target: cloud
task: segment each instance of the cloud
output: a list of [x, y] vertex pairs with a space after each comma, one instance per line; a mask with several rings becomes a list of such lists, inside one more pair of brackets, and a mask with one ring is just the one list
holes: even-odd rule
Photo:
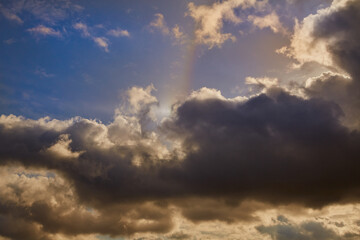
[[108, 35], [116, 37], [130, 37], [130, 33], [126, 30], [125, 30], [118, 28], [116, 29], [112, 29], [107, 32]]
[[95, 44], [101, 48], [106, 52], [109, 52], [109, 48], [108, 50], [109, 45], [109, 41], [108, 39], [104, 37], [100, 37], [96, 36], [91, 33], [89, 27], [84, 23], [80, 22], [73, 24], [74, 29], [75, 29], [81, 32], [82, 36], [86, 38], [90, 38]]
[[56, 75], [49, 73], [48, 73], [42, 68], [37, 68], [35, 72], [34, 73], [42, 77], [49, 78], [53, 77]]
[[62, 36], [61, 32], [49, 27], [47, 27], [43, 25], [38, 25], [38, 26], [33, 28], [27, 29], [27, 31], [36, 36], [42, 35], [43, 36], [49, 36], [58, 37], [62, 37]]
[[343, 235], [338, 234], [333, 230], [326, 227], [323, 223], [314, 221], [308, 221], [298, 224], [292, 223], [282, 223], [274, 225], [268, 226], [261, 225], [256, 227], [258, 231], [266, 235], [271, 236], [271, 239], [276, 240], [328, 240], [353, 239], [356, 239], [359, 235], [352, 233], [348, 232]]
[[170, 36], [173, 40], [175, 45], [176, 44], [183, 44], [186, 42], [187, 38], [186, 34], [180, 30], [180, 28], [177, 24], [173, 27], [171, 29], [168, 27], [164, 17], [163, 14], [159, 13], [158, 13], [154, 15], [156, 17], [155, 18], [149, 25], [151, 31], [156, 30], [160, 31], [163, 35]]
[[201, 5], [197, 6], [191, 2], [188, 5], [188, 11], [187, 15], [194, 19], [196, 28], [195, 32], [196, 42], [198, 43], [207, 45], [210, 49], [216, 46], [221, 47], [224, 42], [230, 39], [230, 40], [235, 41], [237, 38], [230, 33], [222, 33], [223, 24], [225, 20], [226, 21], [237, 24], [241, 23], [243, 20], [235, 14], [234, 10], [237, 8], [246, 9], [252, 7], [259, 10], [263, 8], [267, 3], [267, 1], [245, 0], [227, 0], [229, 1], [217, 2], [209, 6], [205, 5]]
[[252, 15], [248, 16], [248, 20], [255, 26], [261, 29], [265, 28], [269, 28], [275, 33], [281, 33], [286, 35], [287, 34], [287, 30], [283, 27], [279, 19], [278, 15], [274, 12], [271, 12], [273, 13], [263, 16], [264, 17], [256, 16]]
[[0, 7], [1, 11], [5, 17], [9, 19], [19, 23], [23, 23], [23, 19], [19, 17], [25, 13], [30, 13], [34, 17], [51, 25], [53, 25], [60, 21], [65, 19], [75, 12], [80, 12], [84, 8], [77, 4], [75, 4], [68, 0], [47, 1], [35, 0], [30, 1], [9, 1], [6, 5], [6, 7]]
[[272, 78], [264, 77], [262, 78], [246, 77], [245, 81], [245, 85], [246, 84], [250, 86], [249, 91], [251, 93], [259, 92], [261, 91], [265, 91], [272, 88], [277, 87], [279, 86], [279, 82], [277, 78]]
[[359, 129], [359, 106], [360, 72], [358, 67], [360, 63], [360, 44], [359, 46], [360, 38], [358, 27], [355, 23], [359, 21], [360, 5], [358, 1], [348, 0], [339, 0], [334, 2], [327, 8], [318, 10], [316, 14], [308, 15], [302, 22], [296, 22], [295, 31], [292, 37], [290, 46], [281, 49], [280, 52], [284, 53], [298, 61], [299, 65], [309, 62], [317, 62], [331, 68], [332, 72], [325, 72], [319, 76], [308, 79], [300, 91], [306, 96], [321, 98], [338, 103], [341, 107], [345, 114], [343, 121], [348, 127], [355, 129]]
[[303, 94], [308, 97], [313, 98], [321, 98], [325, 99], [329, 101], [333, 101], [340, 105], [345, 115], [343, 119], [344, 124], [349, 127], [355, 129], [360, 129], [360, 124], [359, 120], [360, 114], [360, 96], [358, 92], [359, 87], [358, 83], [348, 76], [331, 72], [325, 72], [321, 74], [321, 75], [307, 79], [305, 86], [302, 90]]
[[11, 21], [13, 21], [19, 24], [22, 24], [23, 22], [23, 20], [9, 9], [5, 8], [0, 4], [0, 13], [7, 19]]
[[162, 32], [162, 34], [167, 35], [171, 32], [170, 31], [165, 21], [164, 16], [164, 15], [160, 13], [157, 13], [153, 16], [155, 16], [155, 19], [149, 24], [150, 28], [155, 29], [156, 29]]
[[105, 53], [106, 52], [110, 51], [108, 50], [109, 42], [108, 44], [108, 39], [104, 37], [93, 37], [93, 41], [100, 47], [104, 49]]
[[204, 88], [191, 94], [188, 99], [174, 106], [172, 114], [155, 128], [147, 123], [157, 124], [151, 118], [151, 108], [157, 106], [157, 99], [151, 94], [154, 88], [151, 84], [148, 88], [132, 87], [126, 93], [128, 104], [116, 110], [113, 121], [107, 124], [78, 117], [67, 120], [45, 118], [33, 120], [12, 115], [0, 117], [0, 170], [3, 176], [0, 185], [0, 204], [0, 216], [8, 223], [24, 231], [20, 232], [12, 231], [10, 227], [0, 229], [0, 234], [14, 239], [21, 237], [17, 234], [29, 235], [28, 239], [53, 239], [52, 235], [102, 234], [113, 236], [148, 232], [167, 233], [174, 227], [172, 215], [175, 208], [184, 217], [194, 222], [221, 220], [228, 223], [257, 221], [256, 211], [262, 211], [275, 206], [290, 204], [306, 207], [320, 207], [332, 204], [357, 201], [359, 197], [360, 180], [358, 176], [360, 133], [349, 130], [340, 123], [341, 110], [336, 104], [324, 100], [299, 98], [280, 91], [270, 96], [262, 94], [247, 99], [227, 99], [217, 90]]
[[88, 27], [87, 25], [81, 22], [77, 22], [79, 23], [76, 23], [73, 25], [74, 29], [81, 31], [82, 35], [85, 37], [89, 37], [91, 36], [89, 32]]
[[181, 31], [179, 26], [177, 25], [175, 25], [172, 29], [171, 34], [172, 32], [172, 36], [175, 41], [175, 43], [182, 44], [183, 44], [187, 41], [187, 37], [185, 33]]
[[355, 23], [359, 17], [358, 14], [360, 7], [358, 1], [346, 0], [337, 0], [332, 3], [330, 7], [318, 10], [316, 14], [309, 15], [300, 22], [297, 19], [290, 46], [284, 47], [278, 50], [279, 53], [282, 53], [297, 60], [300, 65], [309, 62], [314, 61], [329, 67], [337, 68], [341, 68], [351, 74], [356, 68], [353, 66], [355, 62], [358, 62], [358, 52], [359, 46], [358, 42], [359, 36]]

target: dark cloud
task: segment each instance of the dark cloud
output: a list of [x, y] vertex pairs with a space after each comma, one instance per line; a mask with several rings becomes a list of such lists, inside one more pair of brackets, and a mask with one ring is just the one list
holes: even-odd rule
[[342, 120], [345, 125], [351, 128], [356, 129], [360, 129], [360, 96], [359, 85], [352, 78], [346, 77], [342, 75], [329, 72], [325, 72], [319, 76], [307, 80], [306, 86], [304, 89], [304, 94], [311, 98], [321, 98], [330, 101], [336, 102], [340, 106], [344, 113]]
[[186, 184], [186, 190], [201, 195], [235, 195], [239, 197], [252, 197], [275, 202], [302, 202], [310, 206], [320, 206], [327, 203], [338, 201], [353, 190], [359, 188], [353, 184], [360, 182], [352, 168], [359, 165], [358, 158], [359, 133], [351, 132], [340, 124], [338, 119], [341, 114], [339, 107], [332, 103], [315, 99], [305, 100], [291, 96], [283, 92], [274, 98], [262, 95], [253, 98], [242, 105], [216, 99], [188, 101], [178, 108], [176, 120], [164, 124], [175, 136], [181, 136], [184, 140], [184, 146], [188, 154], [186, 159], [178, 169], [168, 169], [168, 176]]
[[[341, 109], [334, 103], [316, 99], [305, 100], [280, 91], [270, 97], [266, 95], [256, 96], [245, 102], [238, 102], [214, 97], [206, 99], [193, 97], [177, 107], [172, 117], [163, 123], [160, 131], [163, 137], [182, 142], [181, 151], [186, 154], [184, 160], [174, 152], [165, 159], [160, 158], [154, 153], [160, 150], [156, 144], [150, 146], [144, 142], [147, 136], [140, 134], [120, 135], [121, 141], [107, 131], [112, 127], [123, 128], [125, 123], [117, 120], [107, 125], [84, 119], [74, 119], [66, 122], [40, 120], [36, 121], [2, 116], [0, 153], [1, 164], [20, 163], [26, 166], [46, 168], [57, 172], [75, 188], [74, 203], [94, 208], [102, 217], [95, 218], [88, 212], [74, 212], [61, 218], [63, 209], [56, 209], [47, 202], [37, 201], [28, 206], [26, 211], [20, 215], [21, 219], [42, 224], [44, 232], [71, 234], [99, 233], [112, 235], [127, 234], [138, 232], [165, 232], [172, 228], [170, 206], [178, 206], [185, 217], [195, 222], [218, 219], [227, 222], [256, 220], [252, 212], [267, 207], [260, 204], [245, 204], [242, 200], [251, 199], [272, 204], [296, 203], [312, 207], [320, 207], [328, 204], [359, 199], [360, 178], [358, 174], [360, 154], [360, 134], [356, 131], [351, 131], [340, 124]], [[136, 144], [118, 144], [128, 139], [136, 139]], [[152, 220], [147, 225], [138, 225], [142, 218]], [[140, 165], [134, 164], [133, 159], [140, 156], [143, 160]], [[75, 219], [78, 224], [70, 223]]]
[[312, 79], [312, 83], [305, 88], [305, 94], [310, 97], [318, 97], [335, 102], [341, 106], [345, 114], [344, 123], [351, 128], [360, 128], [360, 112], [357, 110], [360, 109], [360, 73], [359, 69], [360, 61], [360, 35], [357, 24], [360, 20], [360, 2], [355, 0], [339, 2], [335, 10], [318, 14], [313, 23], [313, 29], [311, 33], [311, 38], [314, 43], [321, 41], [326, 43], [326, 48], [330, 53], [334, 63], [339, 67], [349, 74], [352, 78], [347, 78], [340, 74], [329, 73], [324, 73], [316, 78]]
[[[236, 103], [219, 99], [199, 100], [195, 99], [187, 101], [178, 108], [174, 118], [165, 122], [162, 131], [181, 140], [187, 157], [183, 160], [172, 159], [163, 163], [152, 154], [153, 149], [143, 145], [127, 146], [116, 145], [106, 148], [98, 146], [100, 137], [106, 130], [106, 126], [87, 120], [80, 120], [59, 131], [38, 126], [27, 126], [8, 129], [2, 125], [1, 159], [3, 164], [13, 161], [18, 161], [28, 166], [39, 166], [58, 170], [74, 184], [80, 197], [83, 201], [95, 204], [134, 200], [152, 200], [162, 198], [185, 196], [229, 196], [241, 199], [252, 198], [282, 203], [294, 202], [303, 203], [309, 206], [319, 206], [338, 201], [345, 197], [358, 197], [353, 191], [359, 189], [359, 178], [355, 172], [358, 166], [360, 137], [357, 131], [351, 132], [340, 124], [338, 119], [341, 114], [339, 107], [332, 103], [319, 100], [304, 100], [281, 92], [275, 99], [264, 95], [257, 96], [244, 103]], [[73, 151], [83, 152], [76, 160], [61, 160], [64, 156], [52, 155], [45, 150], [56, 143], [62, 134], [68, 134], [72, 141], [69, 145]], [[145, 160], [142, 166], [132, 165], [132, 158], [140, 154]]]
[[360, 34], [358, 30], [358, 23], [360, 20], [360, 2], [357, 0], [351, 0], [346, 2], [345, 6], [338, 9], [330, 14], [326, 15], [315, 23], [315, 28], [313, 32], [314, 37], [318, 39], [331, 39], [333, 40], [328, 42], [328, 49], [331, 53], [336, 63], [344, 69], [357, 81], [359, 81], [360, 72], [358, 67], [360, 63]]

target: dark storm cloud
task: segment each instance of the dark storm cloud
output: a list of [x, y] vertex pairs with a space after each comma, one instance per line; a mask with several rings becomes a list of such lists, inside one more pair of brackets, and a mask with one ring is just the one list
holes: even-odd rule
[[304, 89], [304, 94], [311, 98], [320, 98], [324, 99], [328, 101], [333, 101], [337, 103], [342, 109], [344, 113], [344, 117], [342, 119], [344, 124], [352, 128], [360, 129], [360, 86], [357, 82], [357, 80], [352, 79], [339, 74], [335, 74], [330, 72], [326, 72], [317, 77], [311, 78], [307, 80], [306, 86]]
[[[171, 230], [171, 206], [177, 206], [185, 217], [195, 222], [218, 219], [225, 222], [248, 221], [256, 220], [252, 213], [267, 206], [259, 204], [243, 204], [242, 200], [251, 199], [272, 204], [282, 204], [295, 203], [318, 208], [327, 204], [359, 199], [360, 178], [358, 174], [360, 154], [360, 134], [341, 125], [339, 118], [343, 112], [335, 103], [317, 99], [304, 100], [277, 89], [271, 96], [263, 95], [254, 97], [243, 103], [216, 97], [202, 99], [194, 96], [178, 106], [172, 116], [162, 124], [160, 132], [163, 137], [182, 142], [181, 152], [186, 154], [182, 160], [176, 151], [169, 154], [170, 158], [162, 159], [155, 154], [162, 148], [144, 142], [149, 134], [144, 135], [140, 132], [126, 133], [129, 127], [119, 115], [110, 126], [84, 119], [75, 119], [67, 121], [36, 121], [2, 116], [0, 127], [0, 157], [2, 165], [20, 163], [29, 167], [39, 167], [58, 172], [60, 177], [64, 177], [75, 190], [72, 204], [92, 207], [100, 216], [94, 217], [90, 211], [77, 211], [64, 215], [68, 208], [55, 208], [50, 202], [38, 200], [24, 207], [14, 200], [4, 202], [0, 212], [7, 220], [18, 219], [18, 224], [31, 227], [34, 222], [43, 225], [39, 235], [62, 233], [68, 235], [97, 233], [113, 235], [126, 235], [138, 232], [165, 232]], [[8, 227], [1, 234], [16, 239]], [[133, 164], [133, 159], [140, 156], [143, 160], [140, 165]], [[135, 144], [119, 144], [127, 140], [135, 140]], [[13, 191], [21, 193], [20, 186], [14, 186]], [[57, 187], [59, 192], [65, 191], [66, 187]], [[140, 224], [143, 219], [152, 220], [145, 224]], [[119, 132], [118, 140], [112, 131]], [[9, 206], [14, 206], [14, 211], [8, 211]]]
[[[161, 124], [158, 132], [147, 132], [141, 124], [143, 116], [118, 114], [109, 125], [90, 120], [78, 118], [63, 121], [44, 119], [32, 120], [11, 116], [0, 116], [0, 164], [4, 166], [19, 164], [33, 168], [49, 169], [69, 183], [57, 186], [36, 183], [46, 187], [49, 196], [55, 196], [56, 206], [50, 198], [23, 200], [28, 185], [19, 180], [8, 185], [15, 197], [3, 200], [0, 213], [7, 223], [16, 222], [24, 226], [24, 233], [45, 239], [51, 238], [51, 234], [61, 233], [66, 235], [89, 234], [128, 235], [139, 232], [167, 232], [173, 227], [171, 209], [175, 205], [184, 217], [194, 222], [220, 220], [229, 223], [240, 221], [255, 221], [254, 212], [271, 206], [293, 203], [313, 207], [319, 207], [343, 201], [357, 201], [360, 196], [360, 178], [358, 171], [360, 164], [360, 134], [345, 127], [339, 122], [343, 112], [336, 103], [318, 99], [304, 99], [290, 95], [279, 89], [268, 90], [268, 95], [255, 96], [246, 101], [228, 100], [216, 94], [214, 90], [204, 89], [193, 93], [189, 99], [175, 107], [171, 116]], [[159, 138], [167, 139], [168, 143], [179, 142], [181, 146], [167, 153]], [[10, 228], [5, 228], [0, 234], [14, 239], [18, 238]], [[66, 193], [65, 189], [74, 189], [73, 195]], [[152, 106], [154, 101], [141, 101]], [[40, 231], [34, 223], [42, 225]], [[74, 211], [69, 206], [77, 206]], [[69, 196], [62, 200], [61, 195]], [[31, 175], [26, 181], [32, 181]], [[247, 202], [250, 198], [256, 202]]]
[[360, 33], [358, 29], [358, 22], [360, 22], [360, 1], [356, 0], [343, 1], [336, 10], [332, 10], [327, 13], [318, 14], [313, 23], [313, 29], [311, 33], [311, 37], [314, 43], [318, 41], [322, 41], [326, 43], [326, 47], [332, 58], [335, 65], [347, 72], [351, 76], [351, 80], [341, 75], [329, 73], [324, 73], [316, 79], [313, 79], [312, 84], [305, 89], [305, 94], [310, 97], [319, 97], [330, 101], [334, 101], [340, 105], [345, 114], [345, 124], [350, 127], [360, 129], [360, 120], [360, 73], [359, 69], [360, 63]]
[[325, 204], [338, 201], [347, 195], [351, 197], [353, 190], [359, 189], [359, 180], [355, 168], [359, 167], [360, 145], [360, 136], [358, 132], [351, 132], [340, 124], [338, 119], [342, 112], [337, 105], [330, 102], [318, 100], [304, 100], [281, 92], [274, 99], [264, 95], [252, 98], [242, 105], [216, 99], [188, 101], [178, 108], [176, 120], [165, 123], [165, 128], [176, 136], [184, 138], [184, 146], [188, 155], [179, 168], [173, 168], [163, 172], [170, 181], [183, 184], [189, 193], [201, 195], [232, 195], [240, 197], [253, 197], [258, 199], [284, 203], [291, 202], [301, 202], [311, 206], [321, 206]]
[[360, 72], [359, 68], [360, 60], [360, 33], [358, 29], [358, 22], [360, 22], [360, 1], [356, 0], [351, 0], [346, 3], [344, 7], [325, 16], [315, 23], [315, 28], [313, 32], [314, 37], [320, 39], [331, 39], [333, 40], [328, 42], [328, 49], [331, 53], [336, 63], [348, 72], [356, 81], [360, 81]]
[[[334, 103], [318, 100], [305, 100], [281, 92], [274, 97], [263, 95], [255, 97], [244, 103], [239, 103], [216, 98], [204, 100], [190, 99], [178, 107], [174, 116], [163, 124], [162, 133], [183, 142], [183, 150], [186, 154], [186, 158], [179, 161], [174, 153], [173, 159], [165, 161], [156, 158], [153, 153], [154, 149], [139, 143], [135, 145], [113, 145], [106, 148], [98, 146], [100, 135], [105, 134], [102, 141], [109, 140], [106, 126], [92, 121], [80, 120], [72, 123], [60, 130], [49, 129], [38, 125], [25, 125], [11, 128], [1, 125], [1, 163], [18, 162], [28, 166], [39, 166], [57, 170], [73, 182], [81, 199], [93, 203], [115, 202], [130, 200], [150, 200], [162, 198], [186, 196], [232, 196], [240, 198], [254, 198], [284, 203], [291, 202], [298, 202], [313, 206], [319, 206], [340, 200], [344, 197], [358, 197], [352, 190], [358, 190], [360, 182], [357, 172], [360, 154], [360, 134], [355, 131], [351, 132], [339, 123], [341, 109]], [[69, 146], [73, 152], [82, 152], [76, 159], [67, 159], [67, 155], [58, 155], [46, 150], [66, 133], [72, 141]], [[132, 158], [136, 155], [141, 155], [145, 160], [141, 166], [132, 165]]]

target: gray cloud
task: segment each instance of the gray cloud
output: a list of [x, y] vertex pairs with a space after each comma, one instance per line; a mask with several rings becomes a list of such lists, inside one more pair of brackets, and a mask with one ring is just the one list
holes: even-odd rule
[[[139, 121], [129, 116], [119, 115], [113, 123], [107, 125], [80, 118], [67, 121], [28, 120], [10, 116], [2, 116], [0, 125], [1, 145], [1, 164], [20, 163], [29, 167], [39, 167], [57, 171], [73, 185], [80, 203], [91, 206], [101, 211], [106, 206], [115, 206], [120, 203], [124, 204], [133, 201], [140, 203], [170, 199], [185, 199], [192, 196], [201, 198], [216, 197], [226, 197], [229, 201], [216, 203], [224, 206], [250, 198], [275, 204], [298, 203], [313, 207], [318, 207], [343, 200], [350, 201], [359, 197], [359, 178], [357, 172], [358, 167], [360, 136], [358, 132], [349, 130], [340, 124], [341, 110], [336, 104], [316, 99], [306, 100], [281, 92], [276, 96], [271, 97], [264, 95], [256, 96], [245, 102], [240, 102], [217, 98], [201, 99], [194, 97], [179, 105], [171, 118], [164, 122], [161, 127], [162, 135], [183, 143], [181, 151], [187, 155], [182, 158], [173, 151], [159, 155], [164, 146], [154, 138], [154, 133], [142, 134]], [[183, 215], [195, 221], [201, 221], [209, 219], [220, 219], [224, 221], [251, 220], [252, 209], [242, 213], [230, 213], [234, 207], [219, 208], [211, 211], [215, 203], [207, 205], [205, 200], [199, 208], [195, 203], [190, 207], [179, 200], [167, 200], [183, 209]], [[112, 136], [115, 127], [124, 134]], [[40, 222], [52, 222], [48, 215], [44, 215], [45, 220]], [[58, 216], [55, 211], [51, 216]], [[83, 233], [81, 229], [74, 232]]]
[[330, 14], [325, 15], [315, 23], [315, 27], [312, 35], [317, 39], [333, 39], [333, 41], [329, 41], [327, 47], [337, 65], [341, 66], [345, 70], [357, 81], [359, 81], [359, 76], [360, 72], [358, 67], [360, 62], [360, 35], [357, 24], [360, 20], [360, 2], [356, 0], [345, 1], [344, 6], [335, 11]]

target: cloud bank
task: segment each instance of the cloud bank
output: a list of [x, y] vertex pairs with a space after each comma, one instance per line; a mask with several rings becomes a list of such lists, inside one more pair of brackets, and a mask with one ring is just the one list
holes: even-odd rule
[[[355, 19], [359, 16], [359, 1], [334, 1], [332, 6], [306, 18], [296, 26], [287, 54], [300, 62], [316, 61], [340, 71], [324, 73], [309, 80], [297, 89], [301, 94], [295, 95], [280, 86], [276, 78], [246, 78], [247, 84], [258, 86], [262, 92], [249, 97], [225, 98], [218, 90], [206, 88], [195, 91], [185, 100], [174, 104], [170, 115], [158, 124], [152, 110], [158, 106], [158, 100], [152, 93], [154, 87], [133, 87], [127, 91], [127, 103], [116, 110], [113, 121], [106, 124], [99, 121], [77, 117], [66, 120], [51, 119], [47, 117], [35, 120], [12, 115], [0, 115], [0, 235], [10, 239], [62, 239], [77, 238], [96, 239], [96, 235], [128, 236], [140, 233], [169, 233], [176, 225], [176, 213], [191, 222], [218, 221], [229, 223], [245, 222], [252, 223], [260, 219], [258, 212], [284, 207], [292, 208], [294, 215], [309, 208], [314, 211], [334, 205], [355, 204], [360, 201], [360, 134], [358, 129], [359, 79], [359, 34]], [[276, 220], [256, 226], [254, 230], [272, 239], [357, 239], [358, 219], [351, 219], [351, 232], [343, 222], [306, 220], [294, 223], [284, 216], [279, 216]], [[200, 24], [198, 35], [210, 46], [215, 46], [232, 37], [220, 32], [223, 16], [235, 23], [237, 18], [233, 14], [233, 6], [252, 6], [253, 2], [231, 1], [205, 8], [189, 5], [192, 16]], [[95, 40], [85, 25], [74, 25], [85, 36]], [[179, 231], [167, 237], [187, 239], [190, 234]], [[325, 53], [326, 61], [318, 60], [318, 52]], [[335, 231], [331, 224], [339, 228], [345, 227], [347, 232]], [[206, 19], [213, 23], [211, 27], [201, 24]], [[350, 210], [358, 213], [358, 206]], [[99, 39], [98, 44], [105, 46]]]

